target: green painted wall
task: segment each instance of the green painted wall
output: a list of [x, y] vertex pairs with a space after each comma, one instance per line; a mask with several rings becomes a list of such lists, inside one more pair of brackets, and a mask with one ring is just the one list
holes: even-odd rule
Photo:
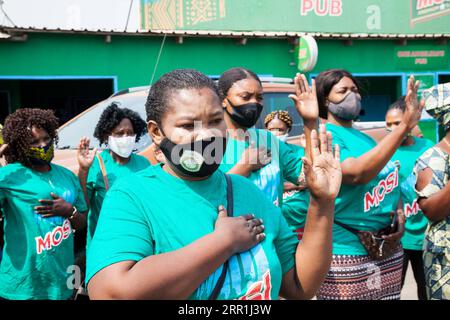
[[319, 55], [318, 62], [313, 72], [319, 72], [326, 69], [339, 67], [354, 72], [364, 73], [367, 72], [404, 72], [408, 73], [415, 72], [439, 71], [440, 70], [424, 70], [402, 69], [397, 65], [396, 48], [407, 48], [419, 45], [424, 45], [432, 49], [438, 47], [445, 47], [446, 51], [446, 63], [439, 69], [442, 71], [450, 71], [450, 61], [449, 57], [450, 49], [450, 43], [438, 46], [434, 40], [408, 40], [406, 46], [401, 46], [397, 44], [395, 40], [353, 40], [353, 44], [345, 46], [343, 40], [318, 40]]
[[[41, 77], [54, 76], [100, 76], [117, 77], [117, 90], [137, 86], [148, 85], [154, 68], [163, 37], [123, 36], [112, 36], [112, 43], [106, 43], [104, 36], [97, 35], [30, 33], [26, 42], [0, 41], [0, 76], [37, 76]], [[184, 37], [184, 44], [177, 44], [174, 38], [167, 37], [156, 73], [155, 80], [164, 73], [176, 68], [195, 68], [209, 75], [219, 75], [226, 69], [236, 66], [243, 66], [251, 69], [259, 74], [272, 75], [280, 77], [292, 77], [297, 72], [294, 53], [294, 46], [285, 39], [248, 39], [247, 45], [237, 45], [237, 39]], [[345, 45], [343, 40], [323, 40], [318, 40], [319, 54], [318, 64], [310, 73], [316, 73], [331, 68], [343, 68], [355, 73], [375, 73], [381, 76], [385, 73], [402, 73], [406, 75], [417, 72], [425, 73], [450, 72], [450, 61], [448, 57], [450, 50], [450, 43], [438, 45], [434, 40], [409, 40], [405, 49], [412, 47], [423, 46], [433, 50], [437, 47], [446, 51], [443, 68], [432, 70], [404, 70], [396, 61], [396, 49], [400, 47], [395, 40], [353, 40], [352, 45]], [[401, 94], [401, 84], [396, 83], [397, 95]], [[13, 110], [19, 101], [13, 97]]]
[[[90, 35], [38, 34], [30, 33], [27, 42], [14, 42], [4, 41], [0, 42], [0, 76], [12, 75], [35, 76], [118, 76], [118, 89], [149, 84], [162, 40], [162, 37], [112, 36], [112, 43], [106, 43], [103, 36]], [[167, 37], [155, 78], [174, 68], [195, 68], [211, 75], [217, 75], [232, 66], [245, 66], [260, 74], [270, 74], [283, 77], [292, 77], [295, 73], [293, 46], [286, 39], [248, 39], [247, 45], [237, 45], [235, 39], [204, 38], [184, 38], [184, 44], [176, 44], [174, 38]], [[323, 70], [337, 67], [360, 73], [389, 72], [415, 72], [412, 70], [400, 70], [396, 64], [395, 51], [398, 46], [394, 40], [354, 40], [353, 45], [347, 46], [340, 40], [318, 40], [319, 54], [318, 63], [312, 72], [317, 73]], [[431, 48], [436, 47], [434, 40], [408, 40], [408, 45], [427, 45]], [[450, 44], [446, 44], [447, 63], [440, 71], [450, 70], [450, 60], [448, 56]]]
[[[147, 85], [150, 81], [162, 40], [162, 37], [112, 37], [112, 43], [106, 43], [103, 36], [87, 35], [39, 34], [30, 34], [27, 42], [0, 42], [0, 76], [12, 75], [35, 76], [118, 76], [118, 90], [135, 86]], [[269, 74], [292, 77], [296, 73], [295, 66], [289, 66], [295, 59], [291, 52], [292, 46], [285, 40], [250, 39], [246, 45], [237, 45], [235, 39], [201, 38], [185, 38], [183, 44], [176, 44], [174, 38], [167, 37], [156, 74], [156, 79], [164, 73], [176, 68], [193, 68], [198, 69], [209, 75], [219, 75], [228, 68], [235, 66], [245, 66], [260, 74]]]

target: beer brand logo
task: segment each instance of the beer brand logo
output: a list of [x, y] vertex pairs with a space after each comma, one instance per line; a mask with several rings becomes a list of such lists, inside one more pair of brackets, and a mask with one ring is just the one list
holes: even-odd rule
[[418, 214], [420, 210], [418, 203], [416, 198], [411, 205], [407, 203], [404, 206], [404, 210], [406, 218], [408, 218], [410, 217]]
[[411, 0], [411, 16], [410, 23], [413, 28], [415, 24], [435, 19], [450, 13], [450, 0]]
[[57, 226], [51, 231], [46, 234], [43, 239], [41, 236], [35, 237], [36, 245], [36, 251], [39, 256], [42, 252], [46, 250], [50, 250], [54, 247], [59, 246], [62, 242], [64, 240], [68, 238], [72, 232], [70, 221], [66, 219], [62, 226]]
[[378, 185], [373, 188], [371, 192], [367, 192], [364, 197], [364, 212], [368, 212], [372, 207], [378, 207], [380, 203], [384, 200], [385, 196], [393, 191], [398, 185], [398, 170], [396, 170], [389, 174], [386, 179], [379, 181]]

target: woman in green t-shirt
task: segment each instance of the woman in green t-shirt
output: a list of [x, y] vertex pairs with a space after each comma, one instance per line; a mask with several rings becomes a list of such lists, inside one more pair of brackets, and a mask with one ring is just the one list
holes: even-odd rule
[[[299, 240], [302, 238], [304, 230], [306, 216], [309, 204], [309, 198], [310, 196], [305, 181], [304, 173], [303, 170], [298, 181], [298, 184], [294, 184], [288, 181], [284, 180], [283, 205], [281, 208], [282, 212], [290, 226], [295, 226], [293, 228], [296, 233]], [[300, 158], [304, 157], [305, 141], [305, 136], [303, 133], [300, 137], [300, 146], [286, 142], [288, 134], [292, 127], [293, 119], [286, 110], [277, 110], [268, 114], [264, 120], [265, 128], [278, 138], [285, 142], [288, 147]]]
[[[399, 182], [402, 204], [403, 206], [399, 208], [406, 217], [405, 232], [401, 240], [404, 251], [403, 269], [402, 276], [402, 288], [404, 283], [409, 262], [411, 262], [412, 269], [417, 286], [417, 291], [419, 300], [426, 300], [425, 278], [422, 259], [424, 234], [428, 223], [427, 219], [423, 214], [417, 202], [417, 197], [415, 191], [415, 187], [416, 179], [413, 170], [416, 160], [428, 149], [434, 145], [431, 141], [413, 136], [411, 131], [404, 139], [401, 145], [392, 157], [391, 161], [398, 161], [400, 166], [399, 173]], [[406, 109], [405, 97], [402, 97], [393, 103], [389, 108], [386, 114], [386, 125], [388, 132], [392, 132], [402, 121], [404, 113]]]
[[[239, 299], [243, 300], [289, 298], [312, 298], [328, 270], [331, 257], [331, 235], [334, 201], [340, 187], [339, 147], [332, 156], [331, 137], [322, 130], [318, 138], [316, 130], [311, 133], [311, 160], [304, 158], [304, 170], [311, 193], [311, 199], [303, 241], [299, 244], [278, 208], [247, 179], [237, 175], [230, 175], [233, 203], [227, 203], [227, 176], [218, 169], [223, 156], [226, 143], [226, 126], [219, 96], [214, 82], [202, 73], [188, 69], [179, 69], [165, 74], [151, 87], [146, 105], [149, 135], [165, 156], [166, 163], [151, 167], [115, 184], [106, 197], [87, 259], [87, 276], [89, 296], [94, 299]], [[234, 211], [228, 218], [227, 211]], [[216, 290], [217, 296], [211, 296]]]
[[[333, 139], [341, 148], [341, 166], [343, 174], [343, 183], [336, 201], [335, 216], [335, 223], [333, 227], [333, 262], [323, 285], [317, 295], [318, 299], [400, 299], [403, 251], [399, 242], [404, 230], [404, 215], [398, 214], [398, 229], [393, 221], [393, 216], [397, 209], [399, 196], [398, 167], [390, 160], [406, 136], [418, 123], [422, 109], [417, 100], [418, 82], [414, 83], [413, 76], [408, 81], [405, 112], [401, 123], [377, 144], [371, 137], [353, 128], [353, 122], [359, 118], [361, 107], [361, 98], [357, 82], [349, 72], [337, 68], [320, 73], [317, 77], [317, 96], [321, 117], [328, 120], [326, 127], [333, 135]], [[390, 226], [394, 226], [389, 235], [382, 235], [377, 251], [385, 245], [397, 251], [380, 259], [370, 255], [359, 239], [356, 230], [371, 231], [375, 233]]]
[[89, 150], [90, 140], [85, 137], [81, 138], [78, 149], [78, 158], [79, 170], [78, 175], [89, 209], [87, 223], [87, 239], [86, 247], [88, 248], [91, 241], [94, 235], [103, 201], [108, 190], [115, 182], [119, 178], [123, 177], [131, 173], [140, 171], [150, 165], [149, 161], [144, 157], [132, 152], [135, 147], [135, 145], [146, 132], [146, 123], [136, 112], [127, 108], [122, 108], [112, 102], [102, 113], [94, 131], [94, 137], [98, 139], [101, 147], [105, 143], [108, 148], [99, 153]]
[[[221, 76], [218, 83], [222, 106], [225, 112], [225, 119], [228, 137], [227, 148], [220, 169], [225, 172], [242, 175], [250, 180], [277, 206], [282, 207], [283, 181], [286, 180], [294, 184], [298, 184], [302, 163], [301, 158], [285, 143], [267, 131], [254, 128], [263, 108], [263, 90], [261, 82], [258, 76], [250, 70], [238, 67], [227, 70]], [[305, 135], [309, 136], [311, 130], [317, 128], [318, 110], [316, 105], [314, 81], [310, 88], [304, 75], [297, 74], [294, 80], [296, 93], [289, 96], [294, 100], [296, 108], [303, 120]]]
[[74, 264], [74, 242], [73, 231], [85, 228], [87, 207], [77, 177], [66, 168], [51, 163], [54, 155], [54, 145], [58, 140], [57, 130], [59, 121], [51, 110], [31, 109], [26, 108], [18, 110], [7, 117], [3, 131], [3, 136], [6, 147], [4, 154], [8, 164], [0, 169], [0, 207], [4, 214], [5, 221], [3, 257], [0, 266], [0, 297], [7, 299], [70, 299], [74, 290], [68, 285], [70, 278], [74, 276], [70, 271]]

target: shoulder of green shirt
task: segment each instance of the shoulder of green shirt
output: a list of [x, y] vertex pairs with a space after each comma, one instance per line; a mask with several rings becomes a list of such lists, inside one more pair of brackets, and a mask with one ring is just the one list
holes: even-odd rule
[[149, 166], [141, 170], [127, 175], [123, 177], [118, 178], [116, 182], [111, 186], [110, 192], [113, 191], [120, 190], [126, 192], [128, 191], [133, 192], [137, 189], [136, 184], [143, 183], [149, 183], [149, 186], [151, 186], [151, 179], [155, 177], [156, 175], [154, 168], [154, 166], [150, 165]]
[[136, 159], [134, 160], [140, 164], [145, 165], [150, 165], [150, 161], [145, 157], [139, 154], [135, 153], [133, 153], [132, 156], [133, 157]]

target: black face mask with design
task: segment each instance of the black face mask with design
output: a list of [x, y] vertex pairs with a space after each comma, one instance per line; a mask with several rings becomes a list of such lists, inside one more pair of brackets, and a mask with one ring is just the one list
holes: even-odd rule
[[263, 109], [263, 105], [259, 103], [249, 103], [235, 106], [227, 99], [228, 102], [232, 108], [231, 114], [225, 107], [225, 110], [229, 115], [233, 121], [242, 126], [248, 128], [253, 127], [256, 123]]
[[163, 138], [159, 147], [167, 160], [168, 164], [175, 172], [184, 176], [190, 176], [200, 178], [204, 178], [213, 174], [218, 168], [225, 152], [226, 144], [226, 138], [214, 136], [213, 137], [184, 144], [176, 144], [166, 137]]
[[54, 156], [54, 147], [53, 140], [51, 140], [48, 144], [43, 147], [31, 147], [28, 152], [27, 155], [28, 160], [29, 160], [32, 165], [37, 166], [48, 165], [52, 160]]

